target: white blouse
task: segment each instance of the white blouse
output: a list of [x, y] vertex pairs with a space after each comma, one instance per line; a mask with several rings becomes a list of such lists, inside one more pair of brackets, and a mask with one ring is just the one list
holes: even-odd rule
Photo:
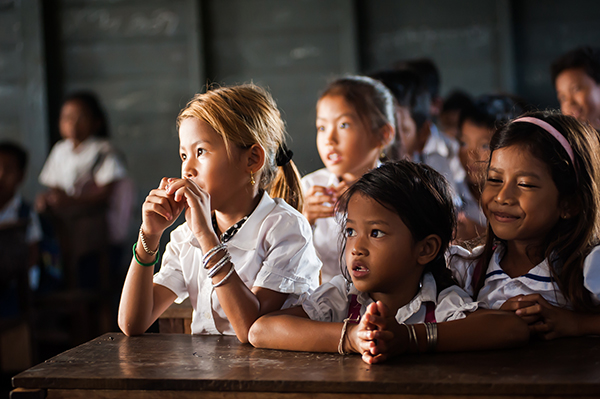
[[[502, 270], [500, 263], [505, 252], [505, 247], [499, 244], [495, 250], [491, 260], [485, 271], [486, 275], [484, 286], [480, 291], [477, 298], [482, 308], [499, 309], [505, 301], [520, 294], [525, 295], [538, 293], [553, 306], [570, 307], [569, 303], [560, 291], [559, 287], [553, 280], [547, 259], [534, 267], [526, 274], [513, 278], [509, 276]], [[459, 246], [450, 247], [448, 262], [455, 278], [463, 289], [472, 296], [473, 292], [472, 281], [477, 261], [471, 259], [481, 254], [483, 247], [477, 247], [471, 252]], [[595, 247], [585, 260], [583, 275], [585, 288], [592, 293], [593, 302], [600, 305], [600, 247]]]
[[[313, 247], [311, 229], [303, 215], [279, 198], [273, 199], [265, 192], [258, 206], [230, 241], [226, 244], [238, 275], [248, 287], [261, 287], [290, 295], [283, 307], [295, 302], [300, 294], [310, 292], [318, 286], [318, 278], [321, 265]], [[185, 223], [175, 229], [171, 234], [171, 240], [167, 245], [160, 270], [154, 277], [154, 282], [168, 288], [178, 296], [176, 302], [180, 303], [189, 296], [193, 309], [193, 316], [191, 328], [193, 334], [215, 334], [236, 335], [219, 302], [217, 295], [207, 275], [207, 270], [202, 267], [202, 251], [189, 226]]]
[[[426, 314], [426, 303], [431, 302], [435, 303], [435, 320], [439, 322], [461, 319], [478, 308], [478, 304], [472, 301], [471, 297], [458, 286], [449, 287], [437, 294], [435, 279], [431, 273], [427, 273], [423, 276], [421, 288], [415, 297], [407, 304], [398, 310], [395, 317], [398, 323], [416, 324], [424, 322]], [[359, 291], [340, 274], [327, 283], [322, 285], [312, 294], [303, 294], [296, 304], [301, 305], [310, 319], [319, 321], [334, 322], [341, 322], [348, 317], [351, 295], [356, 295], [358, 302], [361, 306], [360, 315], [363, 316], [369, 304], [374, 302], [368, 294]]]
[[[341, 268], [340, 261], [342, 237], [342, 226], [336, 221], [335, 217], [329, 217], [316, 219], [313, 230], [314, 245], [318, 255], [323, 264], [321, 272], [321, 283], [329, 282], [335, 276], [341, 274]], [[312, 186], [335, 187], [340, 183], [337, 177], [327, 169], [323, 168], [307, 175], [303, 177], [301, 181], [303, 191], [305, 196]], [[331, 207], [335, 206], [332, 202]]]

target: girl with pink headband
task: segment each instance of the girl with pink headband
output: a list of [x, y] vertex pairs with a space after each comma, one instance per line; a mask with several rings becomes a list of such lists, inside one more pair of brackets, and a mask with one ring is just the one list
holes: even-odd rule
[[481, 196], [481, 206], [488, 220], [487, 234], [484, 243], [470, 251], [461, 247], [452, 247], [450, 251], [450, 266], [459, 284], [480, 303], [480, 307], [515, 312], [529, 324], [531, 332], [547, 339], [600, 333], [600, 162], [600, 144], [595, 129], [572, 118], [552, 111], [535, 112], [514, 120], [494, 135], [491, 140], [487, 176]]

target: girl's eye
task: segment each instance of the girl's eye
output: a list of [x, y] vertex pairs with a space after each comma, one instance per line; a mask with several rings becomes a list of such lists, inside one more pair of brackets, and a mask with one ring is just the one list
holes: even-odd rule
[[183, 154], [182, 152], [181, 157], [182, 161], [185, 161], [187, 158], [186, 154]]
[[351, 228], [347, 228], [346, 227], [345, 232], [346, 237], [352, 237], [356, 235], [355, 230]]
[[371, 231], [371, 236], [375, 238], [380, 238], [384, 236], [386, 234], [379, 230], [375, 229]]
[[345, 122], [343, 123], [341, 123], [339, 127], [342, 129], [345, 129], [349, 127], [349, 123]]
[[317, 132], [321, 132], [325, 130], [324, 126], [317, 126]]
[[204, 149], [200, 148], [197, 150], [197, 156], [198, 156], [202, 155], [205, 151]]
[[502, 180], [497, 178], [490, 177], [488, 176], [487, 178], [487, 182], [490, 183], [495, 183], [497, 184], [502, 182]]
[[519, 186], [526, 188], [535, 188], [536, 186], [531, 184], [525, 183], [519, 183]]

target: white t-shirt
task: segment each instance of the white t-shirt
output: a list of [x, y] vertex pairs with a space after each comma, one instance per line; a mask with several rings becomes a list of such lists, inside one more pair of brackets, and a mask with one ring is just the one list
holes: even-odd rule
[[[329, 282], [334, 276], [341, 274], [340, 261], [342, 233], [342, 228], [337, 222], [333, 216], [326, 218], [320, 218], [316, 220], [313, 226], [313, 231], [314, 245], [318, 255], [323, 264], [321, 272], [321, 283]], [[323, 168], [318, 170], [303, 177], [301, 181], [303, 191], [305, 196], [312, 186], [335, 187], [340, 183], [337, 177], [327, 169]], [[332, 208], [335, 204], [330, 204]]]
[[[318, 277], [321, 264], [313, 247], [311, 229], [303, 215], [279, 198], [273, 199], [265, 192], [258, 206], [230, 241], [226, 243], [237, 273], [243, 282], [250, 288], [254, 286], [290, 294], [283, 307], [295, 302], [300, 294], [310, 292], [318, 286]], [[195, 237], [185, 222], [175, 229], [165, 250], [160, 271], [154, 277], [154, 282], [168, 288], [179, 297], [175, 301], [179, 303], [189, 296], [194, 311], [191, 328], [193, 334], [215, 334], [236, 335], [220, 304], [216, 293], [207, 274], [207, 270], [202, 267], [203, 254]]]
[[[395, 318], [398, 323], [416, 324], [424, 322], [426, 314], [426, 303], [432, 301], [435, 305], [435, 316], [436, 322], [440, 322], [461, 319], [478, 308], [478, 304], [472, 301], [471, 297], [459, 287], [455, 285], [445, 289], [437, 295], [435, 279], [431, 273], [427, 273], [423, 276], [421, 289], [411, 301], [397, 311]], [[330, 322], [341, 322], [348, 317], [351, 295], [355, 295], [358, 302], [361, 306], [359, 316], [363, 316], [369, 304], [374, 302], [368, 294], [359, 291], [340, 274], [327, 283], [322, 285], [312, 294], [305, 294], [295, 303], [301, 306], [311, 320]]]
[[[7, 203], [3, 209], [0, 209], [0, 225], [5, 225], [18, 222], [19, 218], [19, 210], [23, 201], [21, 195], [17, 194]], [[26, 232], [26, 242], [29, 244], [36, 243], [42, 240], [42, 232], [40, 222], [37, 213], [30, 207], [28, 220], [28, 224]]]
[[[490, 262], [485, 271], [486, 275], [484, 286], [480, 291], [477, 298], [482, 308], [499, 309], [505, 301], [520, 294], [525, 295], [538, 293], [553, 306], [557, 306], [570, 308], [570, 305], [559, 289], [558, 285], [553, 280], [547, 259], [537, 265], [524, 275], [514, 278], [509, 277], [501, 268], [500, 262], [505, 252], [505, 247], [499, 244], [495, 250]], [[451, 246], [449, 253], [449, 264], [455, 278], [461, 287], [469, 294], [473, 294], [472, 280], [477, 261], [471, 259], [481, 254], [483, 247], [477, 247], [471, 252], [459, 246]], [[600, 305], [600, 247], [595, 247], [585, 260], [583, 275], [585, 288], [592, 293], [593, 302]]]
[[63, 189], [70, 196], [80, 195], [86, 184], [92, 181], [100, 187], [126, 177], [127, 173], [124, 165], [119, 158], [111, 145], [105, 138], [89, 137], [75, 149], [71, 140], [62, 140], [56, 143], [49, 155], [39, 177], [40, 183], [47, 187]]

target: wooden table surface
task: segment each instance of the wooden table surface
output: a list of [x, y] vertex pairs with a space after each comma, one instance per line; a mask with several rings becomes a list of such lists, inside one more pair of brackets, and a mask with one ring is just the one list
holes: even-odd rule
[[[14, 388], [41, 389], [48, 398], [69, 396], [67, 393], [80, 393], [72, 396], [90, 398], [92, 390], [100, 390], [102, 397], [135, 397], [132, 391], [144, 391], [143, 397], [159, 397], [158, 393], [170, 392], [170, 397], [193, 397], [186, 394], [207, 390], [201, 397], [226, 397], [227, 392], [243, 397], [239, 392], [255, 392], [245, 397], [293, 397], [301, 397], [305, 394], [327, 393], [336, 395], [315, 395], [319, 397], [371, 397], [365, 394], [393, 394], [408, 397], [416, 395], [445, 395], [449, 397], [504, 395], [531, 397], [539, 396], [552, 397], [577, 396], [600, 397], [600, 337], [562, 339], [550, 342], [534, 342], [523, 348], [499, 351], [435, 354], [407, 355], [381, 365], [366, 365], [357, 355], [343, 356], [332, 354], [263, 350], [239, 343], [235, 337], [213, 336], [196, 336], [181, 334], [148, 334], [137, 337], [127, 337], [120, 333], [109, 333], [48, 360], [13, 377]], [[26, 390], [20, 389], [12, 392], [14, 397]], [[256, 392], [279, 393], [258, 396]]]

